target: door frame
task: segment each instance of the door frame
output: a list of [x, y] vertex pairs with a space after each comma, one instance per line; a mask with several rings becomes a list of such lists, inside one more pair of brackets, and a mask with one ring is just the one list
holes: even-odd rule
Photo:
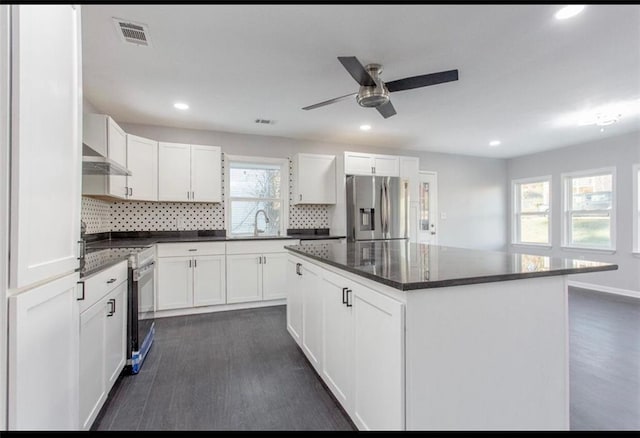
[[[429, 207], [430, 217], [430, 223], [435, 226], [435, 233], [429, 240], [430, 244], [437, 245], [438, 243], [439, 224], [438, 219], [438, 175], [436, 171], [426, 171], [420, 170], [418, 179], [419, 187], [422, 183], [424, 177], [430, 177], [431, 181], [429, 181], [430, 185]], [[420, 226], [420, 216], [422, 209], [422, 201], [419, 202], [418, 217], [418, 243], [426, 243], [423, 232]]]

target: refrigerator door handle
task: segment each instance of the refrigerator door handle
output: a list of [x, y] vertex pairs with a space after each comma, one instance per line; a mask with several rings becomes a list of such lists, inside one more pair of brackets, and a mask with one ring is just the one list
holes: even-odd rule
[[385, 221], [387, 216], [385, 210], [386, 209], [385, 186], [384, 179], [380, 185], [380, 230], [382, 234], [382, 237], [385, 237], [386, 231], [386, 223]]

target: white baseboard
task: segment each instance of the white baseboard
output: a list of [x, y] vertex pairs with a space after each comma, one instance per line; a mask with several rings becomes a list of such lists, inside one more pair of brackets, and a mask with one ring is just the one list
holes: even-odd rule
[[155, 318], [171, 317], [176, 316], [181, 316], [225, 311], [246, 309], [285, 305], [286, 303], [286, 299], [281, 299], [275, 300], [241, 303], [209, 306], [189, 308], [155, 311]]
[[640, 299], [640, 291], [629, 290], [625, 289], [617, 288], [595, 284], [576, 281], [572, 281], [568, 281], [568, 285], [580, 288], [594, 290], [598, 291], [603, 292], [631, 297]]

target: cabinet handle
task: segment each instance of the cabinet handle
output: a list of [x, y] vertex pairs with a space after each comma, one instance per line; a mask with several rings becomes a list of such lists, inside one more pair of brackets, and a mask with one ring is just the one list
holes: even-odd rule
[[79, 260], [81, 260], [85, 258], [86, 250], [86, 248], [84, 240], [80, 240], [76, 242], [79, 244], [79, 257], [76, 258]]
[[187, 191], [187, 199], [190, 199], [190, 191]]
[[299, 194], [299, 201], [302, 201], [302, 194]]
[[300, 268], [303, 266], [299, 263], [296, 263], [296, 271], [297, 275], [302, 275]]
[[118, 279], [114, 278], [109, 279], [106, 283], [109, 284], [113, 283]]
[[123, 195], [127, 196], [129, 192], [129, 190], [127, 186], [125, 186], [125, 194]]
[[195, 200], [195, 193], [193, 190], [191, 193], [191, 199], [194, 200]]
[[350, 301], [349, 299], [350, 295], [348, 294], [352, 293], [352, 290], [350, 289], [349, 288], [346, 292], [347, 296], [346, 305], [348, 307], [352, 307], [352, 300]]
[[190, 258], [188, 262], [189, 264], [189, 268], [193, 267], [192, 266], [192, 262]]
[[258, 259], [258, 263], [261, 264], [262, 264], [262, 256], [259, 256]]
[[115, 299], [109, 299], [108, 301], [108, 305], [110, 306], [109, 314], [108, 312], [107, 317], [110, 317], [114, 315], [116, 310], [116, 308]]
[[84, 281], [81, 281], [77, 283], [80, 285], [81, 285], [82, 293], [80, 298], [77, 298], [78, 301], [86, 299], [85, 298], [85, 286]]
[[197, 251], [197, 249], [188, 249], [188, 251], [193, 252], [193, 251]]
[[193, 260], [194, 264], [194, 268], [197, 268], [197, 259], [195, 259]]
[[265, 255], [264, 258], [264, 264], [267, 264], [267, 259]]
[[133, 194], [133, 189], [131, 188], [129, 188], [130, 192], [129, 194], [132, 196]]
[[348, 289], [349, 288], [346, 287], [342, 288], [342, 302], [343, 304], [347, 304], [347, 301], [345, 296], [346, 292]]

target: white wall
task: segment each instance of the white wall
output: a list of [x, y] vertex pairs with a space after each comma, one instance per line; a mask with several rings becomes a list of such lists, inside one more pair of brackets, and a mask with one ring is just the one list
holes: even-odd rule
[[221, 146], [223, 153], [275, 157], [288, 157], [298, 152], [342, 154], [345, 150], [420, 157], [420, 170], [436, 171], [438, 175], [439, 211], [447, 214], [447, 220], [439, 220], [439, 244], [454, 246], [489, 249], [506, 249], [506, 204], [507, 200], [506, 171], [506, 160], [470, 157], [438, 153], [412, 151], [389, 148], [370, 147], [270, 136], [251, 135], [124, 123], [117, 122], [126, 132], [160, 141], [188, 143]]
[[[528, 247], [518, 250], [525, 252], [569, 258], [581, 258], [615, 263], [619, 265], [619, 271], [572, 275], [570, 280], [597, 285], [601, 290], [614, 289], [608, 291], [640, 296], [640, 258], [632, 254], [632, 226], [633, 210], [632, 167], [634, 163], [640, 163], [640, 131], [623, 135], [511, 159], [507, 163], [509, 180], [521, 178], [548, 175], [552, 175], [552, 249], [547, 250]], [[562, 190], [561, 173], [607, 167], [615, 165], [616, 171], [616, 248], [615, 254], [609, 254], [587, 251], [561, 250]], [[509, 211], [511, 211], [511, 199], [509, 199]]]

